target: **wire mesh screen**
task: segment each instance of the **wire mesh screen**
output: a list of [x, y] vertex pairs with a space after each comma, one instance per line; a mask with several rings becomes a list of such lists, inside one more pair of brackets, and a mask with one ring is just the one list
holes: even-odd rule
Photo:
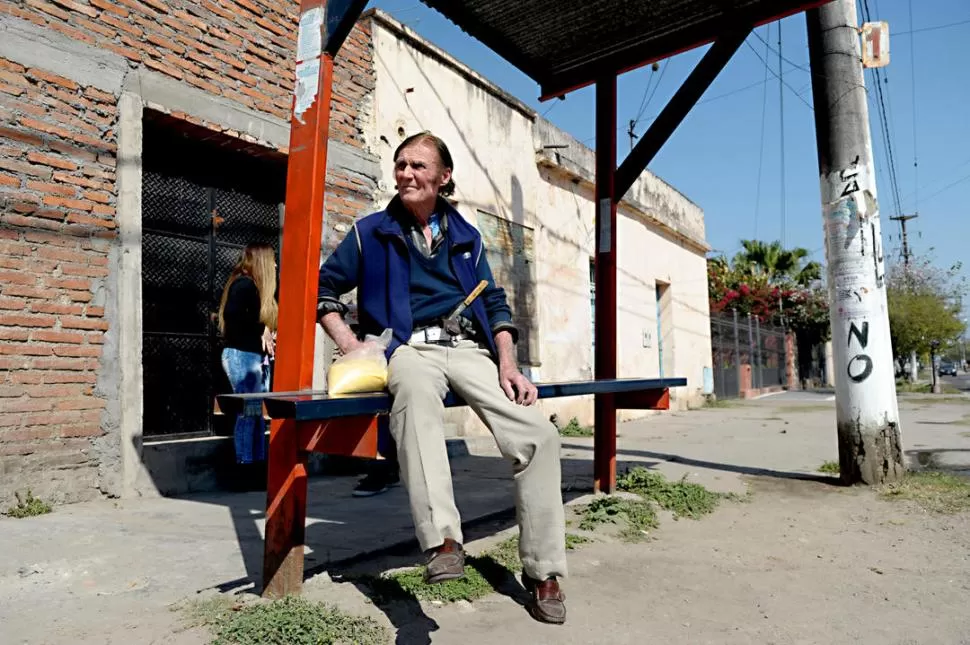
[[215, 394], [232, 390], [220, 365], [222, 347], [215, 322], [223, 287], [245, 244], [258, 242], [270, 244], [278, 253], [280, 242], [280, 204], [285, 196], [285, 166], [269, 165], [266, 159], [256, 160], [239, 151], [230, 151], [211, 144], [191, 140], [147, 120], [145, 124], [142, 199], [143, 231], [142, 235], [144, 434], [151, 436], [175, 434], [209, 434], [213, 431], [212, 405]]

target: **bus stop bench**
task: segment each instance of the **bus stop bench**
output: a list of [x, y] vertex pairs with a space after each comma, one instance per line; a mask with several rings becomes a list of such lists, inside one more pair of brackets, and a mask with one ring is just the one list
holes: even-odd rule
[[[378, 452], [378, 418], [391, 410], [391, 398], [386, 392], [332, 396], [324, 392], [304, 391], [218, 395], [218, 406], [225, 415], [237, 415], [249, 401], [261, 400], [266, 415], [283, 424], [271, 434], [268, 463], [266, 529], [263, 574], [263, 595], [274, 597], [300, 592], [302, 588], [307, 486], [305, 466], [309, 452], [376, 459]], [[637, 379], [627, 378], [536, 384], [539, 399], [602, 394], [613, 395], [616, 409], [667, 410], [670, 404], [669, 388], [687, 386], [686, 378]], [[444, 400], [445, 407], [459, 407], [467, 404], [456, 394], [449, 392]]]

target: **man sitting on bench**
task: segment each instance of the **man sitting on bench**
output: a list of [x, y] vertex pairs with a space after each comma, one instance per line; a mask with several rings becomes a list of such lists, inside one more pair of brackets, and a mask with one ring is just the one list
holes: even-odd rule
[[[388, 389], [393, 399], [390, 424], [420, 546], [428, 555], [426, 580], [432, 584], [464, 576], [461, 522], [455, 502], [444, 433], [443, 400], [449, 388], [462, 397], [490, 429], [503, 456], [513, 462], [524, 586], [532, 596], [528, 611], [539, 621], [560, 624], [565, 621], [564, 599], [557, 579], [566, 575], [559, 435], [555, 428], [534, 405], [537, 389], [518, 369], [515, 356], [516, 333], [504, 290], [495, 286], [479, 234], [444, 198], [454, 193], [452, 157], [443, 141], [427, 132], [408, 137], [394, 153], [394, 171], [397, 193], [385, 210], [360, 219], [320, 269], [318, 317], [323, 327], [344, 354], [363, 344], [343, 320], [345, 308], [338, 298], [356, 287], [360, 333], [376, 335], [391, 327], [394, 337], [386, 352], [388, 359]], [[479, 297], [462, 307], [481, 281], [488, 283]]]

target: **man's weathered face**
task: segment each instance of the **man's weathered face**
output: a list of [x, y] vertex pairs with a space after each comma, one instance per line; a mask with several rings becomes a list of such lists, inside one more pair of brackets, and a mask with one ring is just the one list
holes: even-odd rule
[[445, 185], [451, 178], [451, 170], [443, 167], [435, 146], [427, 141], [418, 141], [402, 149], [395, 162], [394, 173], [398, 193], [405, 206], [414, 207], [433, 205], [437, 197], [439, 188]]

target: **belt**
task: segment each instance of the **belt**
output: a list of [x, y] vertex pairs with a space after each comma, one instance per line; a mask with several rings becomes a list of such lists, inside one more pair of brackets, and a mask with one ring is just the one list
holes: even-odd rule
[[409, 343], [453, 344], [459, 341], [469, 339], [467, 335], [461, 333], [457, 335], [451, 335], [440, 326], [431, 326], [420, 329], [414, 332], [411, 337]]

